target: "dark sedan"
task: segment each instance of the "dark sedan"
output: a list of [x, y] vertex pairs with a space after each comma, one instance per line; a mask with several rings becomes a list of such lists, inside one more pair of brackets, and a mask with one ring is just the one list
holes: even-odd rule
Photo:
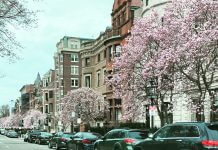
[[51, 133], [45, 132], [40, 132], [39, 136], [38, 134], [35, 141], [35, 143], [42, 144], [48, 144], [49, 140], [53, 135]]
[[95, 150], [132, 150], [134, 144], [147, 138], [148, 136], [148, 132], [147, 130], [131, 129], [115, 129], [110, 131], [103, 137], [103, 138], [97, 141], [96, 142], [94, 146], [95, 148]]
[[101, 138], [102, 136], [100, 134], [91, 132], [79, 132], [73, 136], [72, 140], [71, 140], [67, 142], [67, 150], [92, 150], [94, 149], [94, 145], [95, 141]]
[[40, 134], [41, 131], [39, 130], [33, 130], [28, 133], [27, 141], [31, 143], [34, 142], [35, 142], [36, 137]]
[[66, 144], [68, 140], [69, 141], [72, 136], [73, 138], [74, 134], [75, 133], [67, 133], [59, 132], [55, 134], [53, 135], [55, 136], [52, 136], [49, 142], [48, 147], [51, 148], [56, 147], [57, 150], [61, 149], [62, 148], [66, 148]]
[[218, 150], [218, 124], [209, 124], [202, 122], [187, 122], [183, 123], [176, 123], [169, 125], [167, 125], [158, 130], [156, 133], [146, 140], [143, 141], [136, 144], [134, 150]]

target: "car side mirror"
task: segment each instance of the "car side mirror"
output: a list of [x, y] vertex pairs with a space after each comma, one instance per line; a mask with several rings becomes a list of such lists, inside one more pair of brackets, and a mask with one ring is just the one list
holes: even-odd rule
[[105, 139], [106, 141], [106, 137], [104, 136], [100, 138], [104, 141]]

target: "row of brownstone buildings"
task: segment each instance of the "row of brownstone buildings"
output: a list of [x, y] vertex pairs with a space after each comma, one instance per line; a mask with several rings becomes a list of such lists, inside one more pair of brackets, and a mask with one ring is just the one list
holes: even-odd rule
[[56, 44], [57, 50], [54, 55], [54, 69], [51, 69], [45, 74], [41, 78], [39, 74], [33, 84], [25, 85], [20, 89], [21, 95], [15, 105], [16, 111], [23, 112], [27, 111], [29, 109], [38, 109], [47, 116], [44, 125], [44, 129], [52, 132], [53, 131], [61, 130], [61, 123], [58, 117], [61, 110], [60, 106], [61, 100], [68, 91], [82, 87], [90, 87], [103, 94], [106, 101], [108, 101], [110, 105], [109, 112], [104, 122], [96, 122], [96, 126], [103, 126], [104, 123], [114, 126], [120, 122], [122, 111], [122, 100], [113, 98], [113, 92], [111, 87], [106, 85], [105, 78], [111, 78], [113, 73], [113, 63], [112, 61], [114, 57], [119, 57], [121, 50], [121, 45], [123, 45], [135, 18], [139, 15], [142, 7], [142, 0], [115, 0], [114, 3], [111, 15], [112, 19], [112, 27], [107, 27], [104, 33], [101, 32], [97, 39], [92, 39], [76, 37], [71, 37], [65, 36]]

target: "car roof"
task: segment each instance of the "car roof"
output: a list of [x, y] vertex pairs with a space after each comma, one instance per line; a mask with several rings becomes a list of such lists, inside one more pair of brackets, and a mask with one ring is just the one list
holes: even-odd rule
[[204, 122], [175, 122], [177, 123], [167, 124], [164, 126], [172, 126], [185, 125], [192, 125], [202, 127], [208, 124]]
[[124, 129], [120, 128], [122, 129], [113, 129], [110, 131], [149, 131], [145, 129], [130, 129], [122, 128]]

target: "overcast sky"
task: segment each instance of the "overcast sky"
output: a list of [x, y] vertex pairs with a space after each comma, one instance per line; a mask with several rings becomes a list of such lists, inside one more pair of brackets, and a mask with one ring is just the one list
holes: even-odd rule
[[22, 86], [26, 84], [32, 84], [36, 77], [38, 72], [40, 73], [41, 77], [50, 69], [54, 68], [53, 56], [56, 50], [56, 43], [64, 36], [73, 36], [87, 38], [96, 38], [100, 32], [105, 30], [107, 26], [111, 26], [111, 13], [114, 0], [42, 0], [32, 4], [31, 1], [28, 5], [34, 9], [38, 9], [42, 11], [38, 15], [38, 27], [27, 31], [23, 30], [17, 30], [16, 33], [17, 39], [22, 45], [24, 47], [20, 53], [22, 58], [15, 63], [10, 63], [5, 59], [0, 60], [0, 75], [4, 75], [6, 76], [0, 79], [0, 105], [9, 104], [9, 100], [14, 100], [21, 96], [19, 91]]

